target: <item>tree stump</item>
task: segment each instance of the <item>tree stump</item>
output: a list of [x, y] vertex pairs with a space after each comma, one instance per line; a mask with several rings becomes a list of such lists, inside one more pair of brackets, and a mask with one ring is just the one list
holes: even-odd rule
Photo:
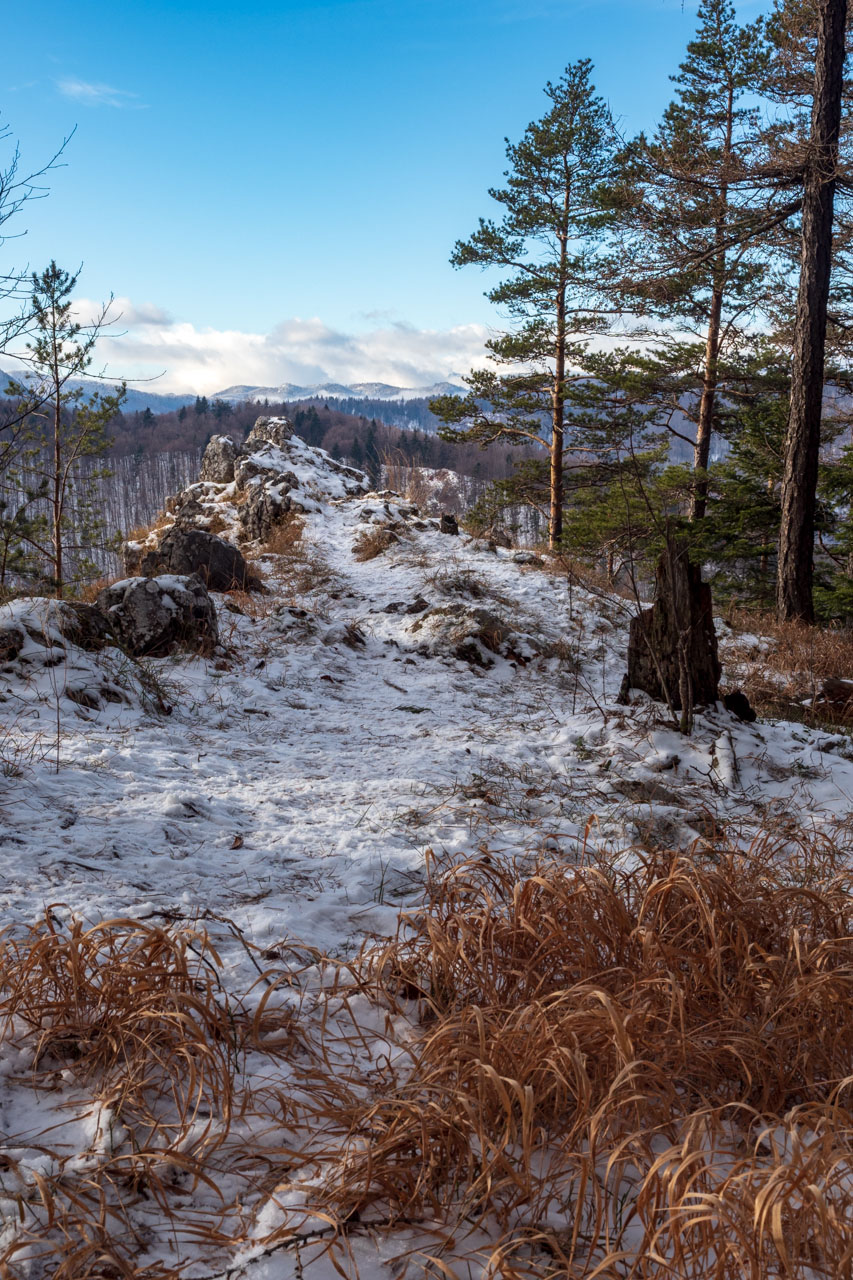
[[685, 545], [670, 537], [657, 566], [654, 604], [631, 620], [628, 650], [628, 686], [645, 692], [657, 701], [665, 701], [673, 711], [681, 711], [681, 730], [690, 731], [694, 707], [714, 703], [718, 698], [721, 671], [714, 628], [710, 587], [702, 582], [700, 567], [690, 563]]

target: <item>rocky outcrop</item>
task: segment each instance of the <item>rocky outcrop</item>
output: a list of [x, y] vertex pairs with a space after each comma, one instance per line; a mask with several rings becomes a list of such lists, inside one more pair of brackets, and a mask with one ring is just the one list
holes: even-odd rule
[[212, 436], [203, 457], [201, 479], [165, 501], [165, 515], [143, 540], [124, 545], [125, 573], [129, 576], [154, 576], [162, 573], [199, 575], [210, 591], [263, 590], [260, 580], [250, 572], [239, 546], [266, 544], [291, 511], [301, 513], [321, 510], [326, 503], [366, 493], [370, 487], [366, 475], [331, 458], [325, 451], [310, 446], [295, 436], [288, 418], [259, 416], [243, 445], [237, 445], [227, 436]]
[[250, 448], [256, 444], [269, 443], [281, 447], [293, 438], [293, 426], [289, 419], [283, 416], [274, 418], [259, 416], [247, 436], [244, 448]]
[[176, 575], [197, 575], [208, 590], [220, 591], [260, 589], [260, 581], [251, 573], [244, 557], [237, 547], [214, 534], [182, 520], [167, 529], [155, 545], [144, 550], [143, 554], [126, 560], [128, 568], [132, 566], [140, 576], [151, 577], [164, 573]]
[[215, 608], [203, 582], [195, 575], [183, 577], [170, 575], [150, 578], [142, 577], [130, 578], [103, 589], [98, 595], [97, 606], [121, 648], [132, 657], [162, 657], [178, 649], [194, 653], [209, 654], [218, 642], [218, 629]]
[[214, 435], [209, 442], [205, 450], [201, 464], [200, 477], [202, 481], [220, 484], [228, 484], [234, 480], [234, 469], [237, 456], [237, 448], [230, 437]]

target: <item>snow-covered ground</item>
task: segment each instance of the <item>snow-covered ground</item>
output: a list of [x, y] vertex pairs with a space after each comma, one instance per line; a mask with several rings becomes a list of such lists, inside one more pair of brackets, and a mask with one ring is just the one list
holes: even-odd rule
[[[399, 909], [418, 903], [429, 857], [457, 859], [486, 848], [494, 858], [534, 855], [619, 859], [639, 838], [685, 849], [716, 827], [731, 827], [745, 840], [762, 826], [842, 826], [853, 814], [853, 767], [846, 737], [785, 723], [744, 724], [720, 707], [700, 715], [690, 739], [678, 735], [662, 708], [638, 696], [628, 708], [615, 703], [624, 669], [629, 605], [617, 597], [595, 597], [534, 561], [466, 537], [443, 533], [392, 495], [328, 496], [307, 512], [297, 551], [261, 559], [270, 595], [216, 599], [226, 658], [164, 658], [143, 663], [143, 685], [156, 685], [156, 700], [125, 678], [126, 696], [95, 710], [70, 698], [86, 671], [116, 686], [115, 650], [37, 669], [26, 682], [0, 665], [0, 752], [7, 765], [0, 782], [1, 903], [5, 925], [30, 925], [50, 904], [57, 920], [128, 918], [161, 924], [204, 923], [222, 960], [221, 981], [239, 997], [296, 941], [336, 958], [350, 958], [368, 936], [393, 934]], [[0, 1132], [16, 1176], [3, 1174], [3, 1248], [21, 1227], [20, 1195], [45, 1169], [44, 1130], [53, 1125], [50, 1147], [103, 1149], [104, 1118], [78, 1088], [33, 1094], [11, 1049], [0, 1073]], [[400, 1239], [354, 1245], [363, 1277], [391, 1276], [384, 1260], [400, 1251]], [[252, 1238], [213, 1265], [209, 1251], [185, 1275], [225, 1275], [229, 1265], [252, 1257]], [[252, 1280], [298, 1275], [299, 1260], [279, 1253], [244, 1272]], [[367, 533], [391, 525], [397, 540], [370, 560], [353, 556]], [[281, 1194], [253, 1218], [256, 1240], [285, 1220]], [[151, 1223], [140, 1256], [155, 1258], [161, 1244]], [[308, 484], [311, 460], [305, 447], [298, 480]], [[324, 1261], [308, 1272], [323, 1280], [332, 1267]]]

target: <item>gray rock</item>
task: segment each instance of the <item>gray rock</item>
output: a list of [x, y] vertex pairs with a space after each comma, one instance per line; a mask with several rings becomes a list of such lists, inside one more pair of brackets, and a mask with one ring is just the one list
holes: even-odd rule
[[234, 466], [237, 455], [237, 449], [230, 437], [214, 435], [210, 440], [205, 450], [202, 460], [200, 474], [200, 480], [223, 484], [228, 484], [234, 480]]
[[[238, 513], [241, 539], [248, 541], [267, 541], [275, 528], [290, 510], [291, 505], [287, 495], [290, 484], [269, 486], [258, 483], [249, 486], [245, 500], [238, 506]], [[292, 487], [296, 487], [296, 478], [288, 473], [286, 479], [294, 481]]]
[[161, 657], [177, 649], [198, 653], [210, 653], [218, 641], [218, 626], [213, 602], [200, 578], [195, 575], [181, 577], [172, 575], [152, 578], [131, 578], [105, 588], [98, 595], [97, 606], [106, 617], [110, 629], [120, 646], [133, 657]]
[[267, 442], [281, 447], [293, 437], [293, 424], [285, 417], [273, 417], [259, 416], [247, 436], [244, 447], [250, 448], [255, 445]]
[[543, 567], [544, 561], [540, 556], [528, 551], [518, 551], [511, 556], [513, 563], [523, 566]]
[[177, 523], [165, 531], [156, 548], [147, 550], [138, 562], [138, 573], [149, 577], [164, 573], [183, 575], [196, 574], [209, 590], [219, 591], [260, 589], [261, 583], [251, 572], [241, 552], [232, 544], [205, 530], [181, 523]]

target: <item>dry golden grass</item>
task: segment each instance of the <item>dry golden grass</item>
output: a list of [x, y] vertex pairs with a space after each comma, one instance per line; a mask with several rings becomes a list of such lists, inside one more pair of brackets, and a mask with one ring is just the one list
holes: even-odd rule
[[5, 939], [0, 964], [3, 1022], [0, 1027], [3, 1039], [22, 1028], [34, 1049], [34, 1070], [69, 1068], [79, 1080], [97, 1080], [100, 1098], [137, 1129], [142, 1125], [148, 1132], [148, 1141], [161, 1140], [164, 1125], [185, 1133], [203, 1115], [211, 1118], [205, 1142], [217, 1139], [214, 1115], [226, 1130], [231, 1115], [234, 1026], [219, 1001], [218, 958], [203, 933], [175, 933], [127, 919], [107, 921], [86, 930], [78, 919], [67, 929], [49, 912], [22, 936], [12, 934]]
[[294, 512], [288, 512], [285, 516], [275, 527], [266, 542], [261, 549], [261, 553], [291, 558], [300, 554], [305, 525], [305, 521], [303, 517]]
[[[726, 647], [726, 670], [736, 670], [739, 684], [759, 713], [820, 722], [833, 720], [824, 708], [813, 711], [803, 705], [804, 700], [816, 698], [824, 681], [831, 678], [853, 679], [853, 634], [844, 630], [787, 622], [778, 622], [772, 614], [735, 610], [725, 618], [736, 634]], [[737, 643], [738, 632], [759, 636], [770, 644], [758, 653], [753, 647]]]
[[[304, 963], [327, 974], [302, 1011], [278, 996], [299, 986], [293, 969], [270, 975], [251, 1015], [218, 988], [218, 959], [203, 934], [163, 930], [121, 919], [89, 929], [45, 919], [27, 933], [7, 935], [0, 960], [3, 1035], [35, 1051], [34, 1084], [54, 1088], [59, 1066], [113, 1107], [134, 1139], [73, 1174], [44, 1176], [31, 1193], [41, 1211], [0, 1255], [0, 1276], [99, 1277], [177, 1275], [136, 1265], [142, 1249], [124, 1216], [124, 1205], [146, 1195], [160, 1206], [177, 1239], [202, 1241], [214, 1275], [246, 1240], [267, 1197], [301, 1188], [310, 1201], [260, 1240], [265, 1249], [299, 1248], [306, 1221], [315, 1213], [341, 1275], [356, 1275], [347, 1254], [347, 1236], [421, 1227], [434, 1242], [395, 1274], [468, 1276], [466, 1256], [485, 1278], [641, 1280], [833, 1280], [853, 1274], [853, 905], [851, 878], [830, 841], [779, 836], [740, 852], [721, 843], [690, 854], [637, 852], [622, 869], [554, 864], [502, 866], [488, 856], [434, 873], [424, 909], [402, 918], [397, 935], [344, 967], [308, 954]], [[200, 1222], [186, 1206], [185, 1191], [216, 1178], [216, 1168], [247, 1175], [240, 1204]], [[391, 1053], [372, 1054], [355, 1005], [348, 1039], [340, 1012], [364, 997], [386, 1014]], [[267, 1057], [264, 1084], [253, 1093], [242, 1084], [237, 1062], [245, 1049]], [[41, 1270], [16, 1261], [24, 1245], [43, 1249]], [[237, 1141], [227, 1137], [235, 1116], [255, 1118]]]
[[75, 594], [75, 598], [84, 603], [94, 603], [100, 591], [123, 579], [118, 575], [100, 577], [99, 579], [78, 586]]
[[359, 533], [353, 545], [353, 555], [355, 559], [361, 562], [372, 560], [387, 551], [390, 547], [399, 543], [399, 538], [390, 530], [381, 526], [372, 526]]
[[495, 1221], [503, 1233], [487, 1275], [722, 1278], [849, 1275], [853, 1259], [853, 1120], [849, 1097], [853, 1059], [853, 902], [848, 874], [828, 874], [812, 858], [781, 875], [774, 869], [779, 848], [767, 842], [744, 855], [723, 848], [703, 863], [678, 855], [643, 855], [636, 870], [616, 873], [551, 866], [526, 875], [484, 860], [464, 865], [436, 884], [426, 913], [406, 921], [393, 945], [363, 958], [363, 980], [391, 1001], [418, 1000], [424, 1025], [404, 1070], [388, 1069], [369, 1100], [353, 1108], [346, 1163], [329, 1196], [339, 1215], [369, 1214], [370, 1205], [385, 1204], [402, 1220], [438, 1218], [458, 1237], [467, 1224]]

